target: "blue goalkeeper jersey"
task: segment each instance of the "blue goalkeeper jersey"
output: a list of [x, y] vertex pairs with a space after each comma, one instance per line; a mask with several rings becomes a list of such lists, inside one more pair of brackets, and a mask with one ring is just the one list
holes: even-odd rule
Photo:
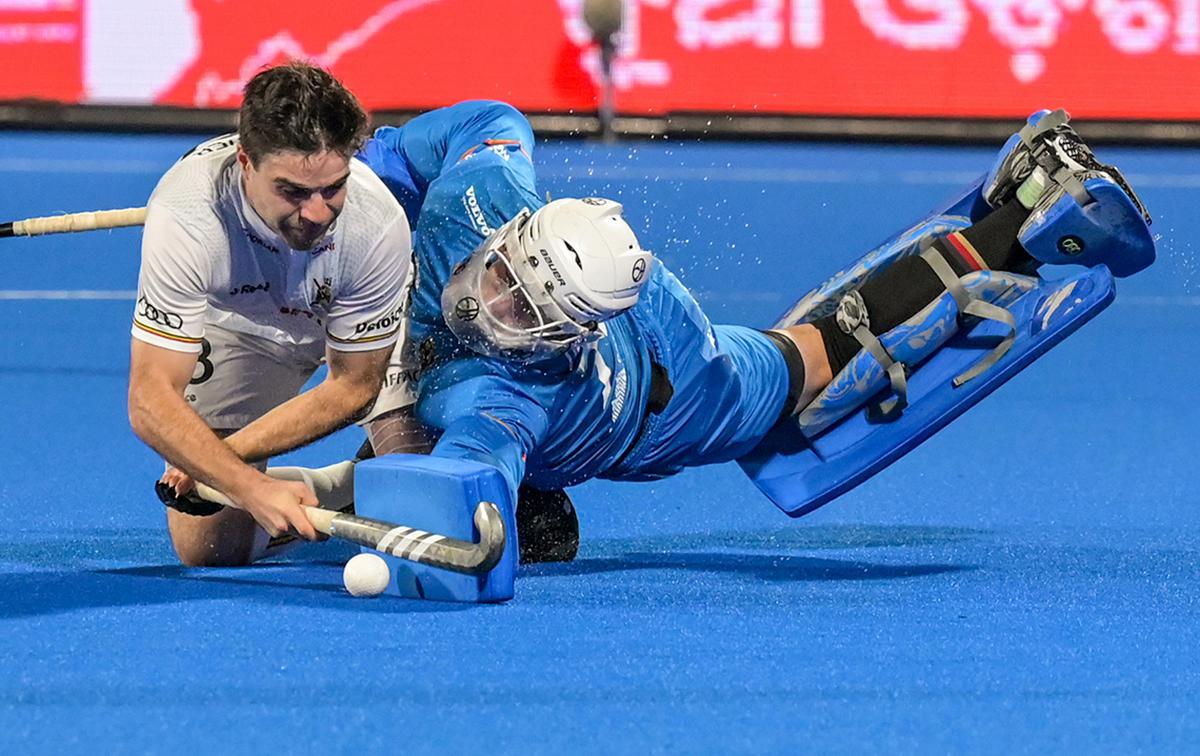
[[527, 366], [478, 356], [441, 361], [423, 373], [417, 413], [424, 424], [444, 431], [433, 454], [475, 460], [500, 468], [514, 493], [522, 479], [543, 490], [564, 487], [595, 477], [623, 480], [645, 480], [673, 474], [682, 468], [737, 459], [755, 447], [782, 414], [788, 391], [788, 370], [781, 352], [761, 332], [738, 326], [713, 326], [685, 287], [662, 265], [657, 262], [636, 306], [606, 323], [604, 335], [594, 344], [576, 346], [559, 358]]
[[713, 326], [686, 288], [657, 261], [636, 307], [604, 324], [604, 335], [594, 343], [577, 346], [558, 358], [528, 366], [477, 356], [460, 346], [441, 319], [441, 294], [451, 274], [492, 232], [523, 209], [537, 210], [544, 202], [535, 189], [532, 130], [518, 111], [500, 102], [472, 101], [427, 113], [398, 128], [381, 127], [360, 155], [394, 192], [411, 219], [416, 273], [412, 297], [410, 338], [421, 353], [418, 413], [424, 424], [443, 432], [433, 454], [481, 461], [501, 469], [514, 493], [521, 480], [551, 490], [594, 478], [647, 479], [671, 474], [684, 467], [734, 459], [752, 449], [780, 416], [788, 389], [787, 367], [778, 349], [759, 332], [736, 326]]

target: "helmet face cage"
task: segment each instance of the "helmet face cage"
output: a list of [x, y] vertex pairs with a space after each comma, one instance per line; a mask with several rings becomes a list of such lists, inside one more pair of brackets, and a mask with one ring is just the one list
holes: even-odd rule
[[443, 315], [451, 331], [469, 348], [484, 355], [522, 362], [532, 362], [561, 354], [573, 344], [598, 334], [594, 324], [579, 324], [572, 320], [532, 276], [529, 264], [519, 256], [524, 252], [519, 236], [531, 214], [524, 211], [482, 243], [453, 274], [442, 296]]

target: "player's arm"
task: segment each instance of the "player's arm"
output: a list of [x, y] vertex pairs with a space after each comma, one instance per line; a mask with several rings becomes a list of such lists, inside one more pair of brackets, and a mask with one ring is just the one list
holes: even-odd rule
[[187, 404], [182, 395], [191, 378], [201, 346], [207, 300], [207, 258], [202, 244], [173, 215], [151, 205], [144, 234], [138, 297], [133, 321], [130, 370], [129, 417], [134, 432], [170, 463], [232, 497], [273, 535], [291, 529], [310, 539], [316, 536], [300, 505], [315, 503], [315, 498], [305, 486], [292, 483], [281, 485], [241, 461]]
[[[238, 502], [248, 504], [247, 508], [258, 518], [253, 502], [267, 494], [260, 489], [271, 480], [245, 462], [208, 427], [183, 398], [183, 393], [192, 376], [196, 361], [194, 353], [173, 351], [133, 338], [131, 346], [129, 417], [134, 432], [173, 465], [225, 493]], [[308, 525], [305, 519], [295, 524], [283, 513], [284, 522], [269, 516], [277, 533], [297, 524]]]
[[353, 422], [375, 397], [381, 385], [391, 352], [391, 343], [382, 348], [367, 351], [349, 352], [327, 349], [328, 375], [320, 384], [277, 407], [224, 440], [241, 459], [252, 462], [262, 460], [308, 444]]
[[534, 140], [532, 130], [526, 118], [512, 106], [499, 101], [473, 100], [427, 112], [398, 127], [380, 127], [360, 157], [390, 186], [389, 176], [414, 185], [422, 192], [447, 169], [470, 154], [472, 150], [492, 144], [511, 144], [528, 157], [532, 155]]
[[410, 404], [392, 409], [373, 418], [365, 424], [369, 440], [369, 447], [373, 455], [380, 456], [399, 453], [420, 454], [428, 454], [432, 451], [435, 434], [425, 427], [416, 416], [415, 405]]
[[524, 476], [527, 456], [537, 448], [549, 425], [545, 409], [528, 388], [505, 374], [503, 365], [484, 358], [466, 358], [439, 366], [423, 379], [417, 416], [429, 427], [443, 431], [432, 452], [434, 456], [472, 460], [496, 467], [504, 475], [515, 502], [517, 490]]
[[528, 442], [528, 435], [521, 426], [500, 417], [485, 408], [474, 415], [460, 418], [447, 427], [432, 451], [432, 455], [455, 459], [468, 459], [497, 468], [505, 478], [513, 501], [517, 500], [519, 487], [524, 476]]
[[453, 272], [489, 235], [524, 209], [539, 207], [542, 203], [535, 191], [535, 177], [528, 163], [521, 164], [514, 160], [506, 161], [492, 152], [455, 166], [437, 179], [430, 187], [413, 233], [415, 261], [418, 271], [413, 297], [413, 320], [425, 326], [441, 327], [443, 323], [441, 295]]

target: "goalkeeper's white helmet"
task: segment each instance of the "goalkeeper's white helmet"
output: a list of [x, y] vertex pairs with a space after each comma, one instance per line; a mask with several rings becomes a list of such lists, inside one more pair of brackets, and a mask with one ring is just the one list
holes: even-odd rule
[[642, 249], [634, 233], [622, 216], [620, 203], [600, 198], [556, 200], [532, 213], [526, 210], [496, 231], [454, 272], [442, 295], [443, 314], [448, 326], [464, 344], [483, 354], [528, 362], [561, 353], [573, 344], [597, 336], [599, 324], [635, 306], [653, 265], [653, 254]]

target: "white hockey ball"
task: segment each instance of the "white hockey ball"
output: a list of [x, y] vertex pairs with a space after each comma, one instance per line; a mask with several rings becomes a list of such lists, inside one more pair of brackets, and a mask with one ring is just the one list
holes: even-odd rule
[[346, 563], [343, 572], [343, 582], [346, 589], [351, 595], [358, 597], [372, 597], [380, 595], [388, 586], [390, 582], [390, 571], [386, 561], [376, 554], [363, 552], [353, 557]]

